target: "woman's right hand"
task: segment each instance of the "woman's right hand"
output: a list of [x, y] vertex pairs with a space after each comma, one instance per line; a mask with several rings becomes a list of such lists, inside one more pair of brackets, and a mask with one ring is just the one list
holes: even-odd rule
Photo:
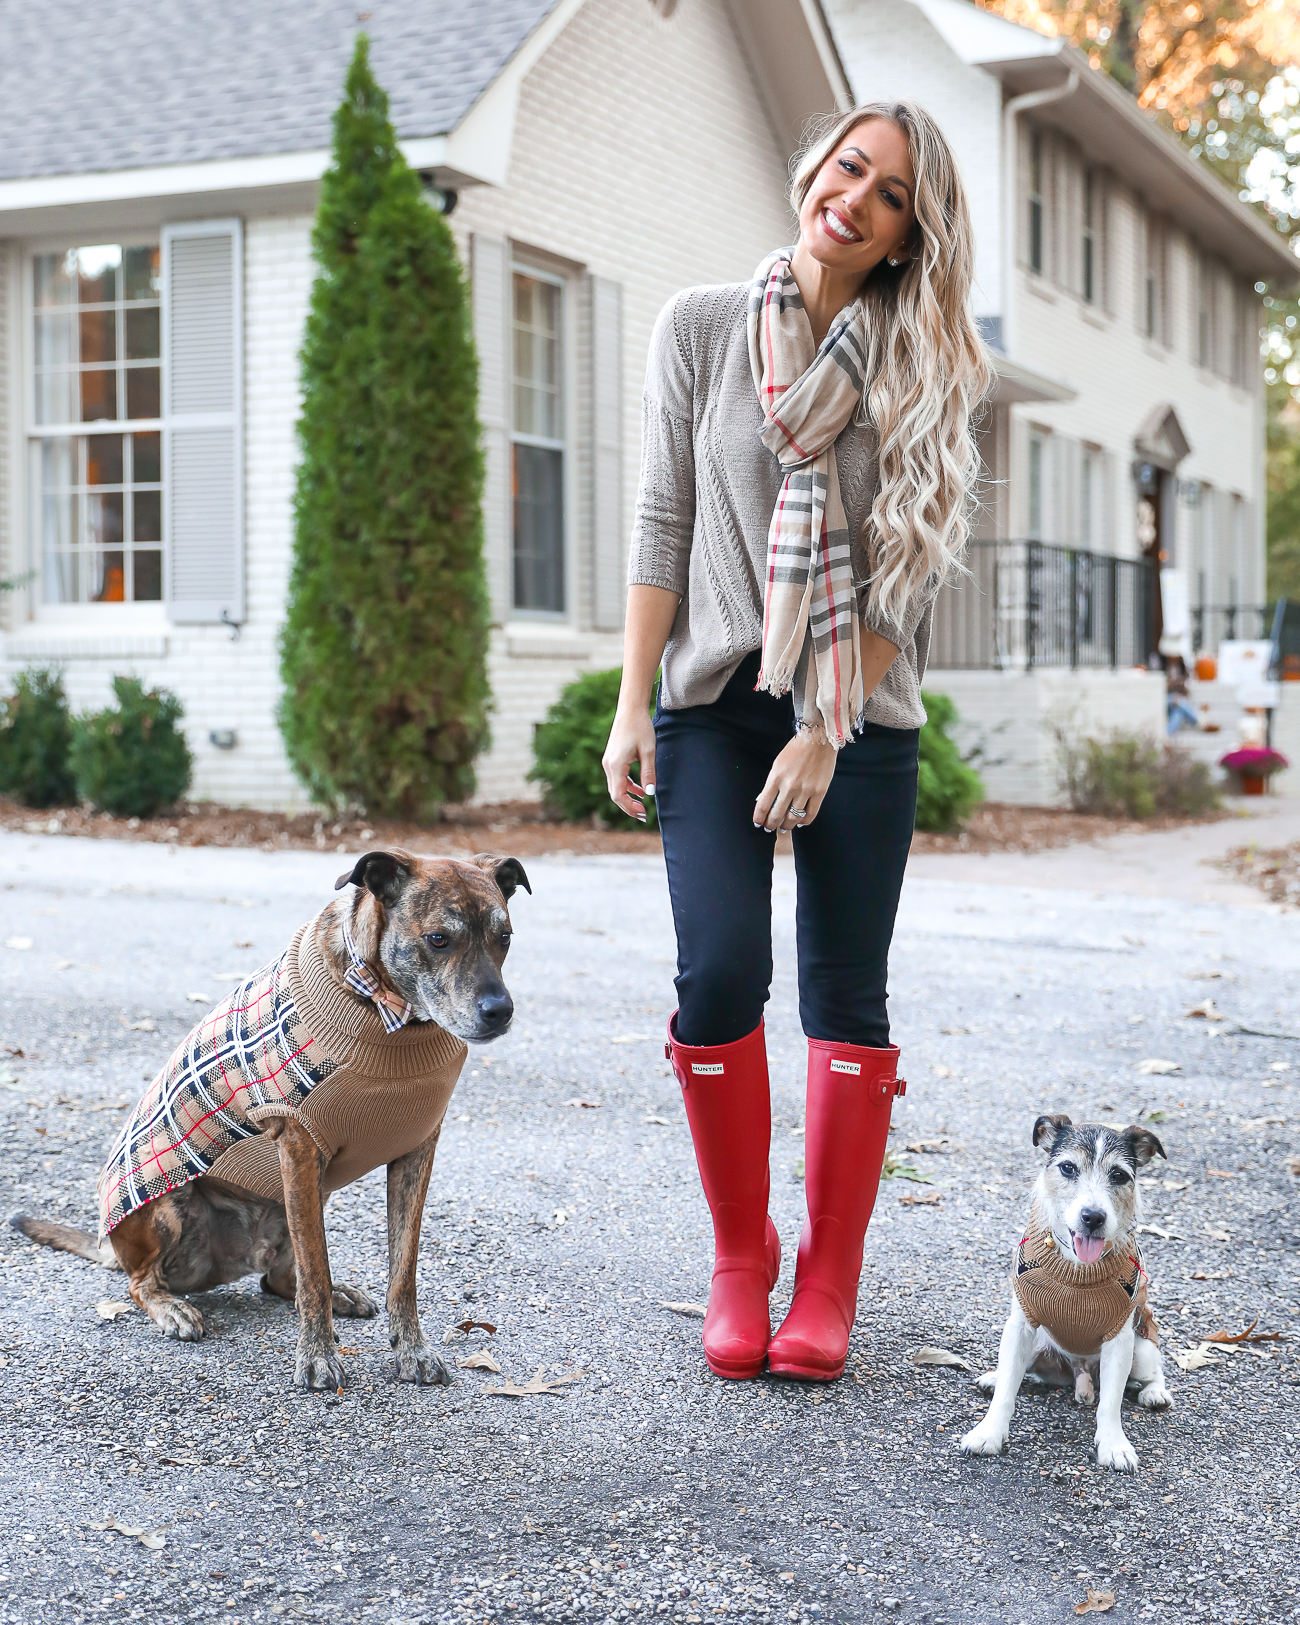
[[[655, 794], [655, 731], [648, 707], [627, 708], [619, 704], [602, 761], [610, 797], [621, 810], [642, 822], [646, 820], [645, 796]], [[629, 770], [634, 762], [639, 766], [640, 784], [631, 778]]]

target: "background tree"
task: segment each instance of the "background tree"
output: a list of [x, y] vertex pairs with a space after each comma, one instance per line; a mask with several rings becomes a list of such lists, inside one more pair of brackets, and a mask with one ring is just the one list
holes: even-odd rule
[[398, 150], [385, 95], [371, 74], [365, 35], [358, 41], [334, 122], [332, 163], [324, 178], [312, 242], [318, 266], [301, 358], [303, 400], [295, 508], [295, 543], [287, 622], [282, 637], [280, 726], [291, 762], [318, 801], [363, 806], [368, 812], [430, 821], [444, 801], [464, 799], [473, 790], [473, 759], [487, 742], [487, 599], [483, 573], [477, 375], [463, 275], [449, 227]]
[[[1050, 35], [1064, 35], [1087, 54], [1093, 67], [1107, 72], [1181, 137], [1193, 155], [1208, 163], [1246, 200], [1256, 205], [1300, 248], [1300, 4], [1295, 0], [1072, 0], [976, 0], [986, 9]], [[1300, 598], [1300, 303], [1290, 290], [1269, 291], [1262, 287], [1265, 323], [1260, 343], [1268, 405], [1268, 596]]]

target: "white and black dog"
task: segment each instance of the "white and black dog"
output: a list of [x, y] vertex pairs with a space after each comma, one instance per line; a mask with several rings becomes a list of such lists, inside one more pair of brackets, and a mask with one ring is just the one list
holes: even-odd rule
[[1157, 1343], [1155, 1322], [1146, 1301], [1147, 1279], [1134, 1232], [1141, 1212], [1136, 1173], [1155, 1156], [1166, 1157], [1158, 1137], [1138, 1125], [1118, 1131], [1099, 1125], [1073, 1126], [1068, 1116], [1040, 1116], [1033, 1125], [1033, 1145], [1048, 1149], [1048, 1163], [1034, 1187], [1028, 1230], [1017, 1249], [1013, 1266], [1011, 1311], [1001, 1338], [997, 1370], [978, 1378], [978, 1387], [994, 1397], [984, 1420], [961, 1439], [959, 1449], [966, 1455], [998, 1455], [1007, 1447], [1010, 1421], [1021, 1382], [1027, 1372], [1061, 1386], [1072, 1376], [1075, 1398], [1083, 1404], [1098, 1399], [1095, 1444], [1098, 1464], [1119, 1471], [1135, 1470], [1138, 1458], [1122, 1428], [1121, 1403], [1128, 1382], [1139, 1385], [1138, 1405], [1157, 1410], [1172, 1404]]

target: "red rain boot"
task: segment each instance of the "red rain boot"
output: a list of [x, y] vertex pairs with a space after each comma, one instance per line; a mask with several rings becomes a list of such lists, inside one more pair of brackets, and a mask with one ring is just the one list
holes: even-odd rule
[[905, 1093], [906, 1083], [896, 1078], [898, 1048], [876, 1049], [810, 1039], [805, 1134], [805, 1182], [808, 1213], [799, 1247], [792, 1305], [768, 1349], [769, 1370], [776, 1375], [829, 1382], [843, 1374], [851, 1328], [854, 1323], [865, 1233], [878, 1190], [894, 1096]]
[[771, 1110], [763, 1025], [738, 1041], [718, 1046], [687, 1046], [676, 1039], [673, 1012], [665, 1051], [680, 1083], [704, 1192], [712, 1215], [715, 1234], [715, 1264], [702, 1338], [707, 1362], [716, 1375], [734, 1379], [754, 1378], [762, 1368], [771, 1332], [768, 1298], [780, 1271], [780, 1241], [768, 1213]]

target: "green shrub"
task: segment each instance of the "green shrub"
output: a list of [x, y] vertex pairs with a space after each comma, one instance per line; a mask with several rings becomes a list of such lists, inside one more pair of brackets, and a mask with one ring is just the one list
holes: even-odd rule
[[1117, 729], [1084, 738], [1061, 728], [1056, 729], [1059, 780], [1073, 810], [1141, 820], [1159, 814], [1189, 815], [1214, 810], [1220, 803], [1210, 768], [1176, 745]]
[[192, 761], [187, 743], [177, 725], [183, 713], [179, 699], [165, 691], [146, 691], [138, 678], [116, 677], [112, 682], [119, 706], [80, 717], [74, 722], [71, 762], [79, 798], [117, 816], [147, 817], [179, 800], [190, 784]]
[[[622, 668], [608, 670], [588, 673], [568, 684], [535, 731], [534, 762], [527, 778], [544, 786], [546, 806], [568, 820], [581, 820], [595, 814], [607, 825], [628, 824], [628, 816], [610, 800], [601, 761], [616, 711]], [[646, 828], [658, 827], [654, 798], [646, 798]]]
[[958, 747], [947, 731], [958, 719], [957, 707], [947, 695], [923, 692], [922, 697], [927, 719], [920, 732], [916, 829], [939, 833], [959, 828], [985, 796], [984, 785], [978, 773], [964, 760]]
[[283, 696], [278, 719], [291, 763], [316, 798], [328, 805], [360, 805], [370, 812], [432, 822], [443, 802], [464, 800], [474, 789], [473, 761], [488, 741], [488, 607], [482, 552], [480, 429], [477, 418], [477, 373], [463, 272], [448, 222], [424, 198], [420, 181], [398, 150], [385, 94], [373, 78], [362, 34], [347, 76], [345, 98], [335, 114], [332, 164], [323, 178], [313, 240], [318, 268], [301, 356], [302, 405], [293, 563], [281, 653]]
[[0, 710], [0, 789], [31, 808], [71, 803], [76, 795], [69, 758], [72, 736], [72, 723], [60, 673], [49, 670], [30, 670], [18, 674], [15, 691]]

